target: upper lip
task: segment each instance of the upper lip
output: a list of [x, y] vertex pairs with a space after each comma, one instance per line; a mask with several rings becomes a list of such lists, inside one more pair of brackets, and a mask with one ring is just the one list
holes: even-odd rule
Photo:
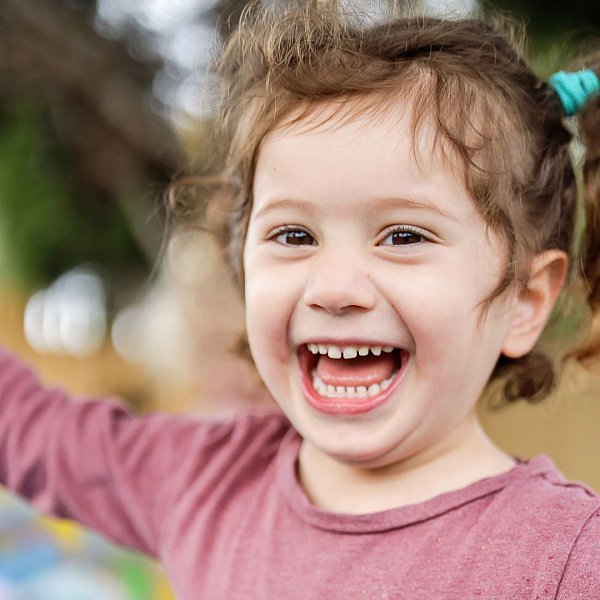
[[403, 347], [393, 342], [369, 339], [347, 338], [340, 339], [319, 337], [315, 337], [313, 338], [309, 338], [304, 341], [297, 344], [298, 347], [305, 346], [308, 344], [314, 344], [333, 345], [341, 347], [354, 346], [358, 347], [365, 346], [374, 347], [372, 346], [392, 347], [396, 348]]

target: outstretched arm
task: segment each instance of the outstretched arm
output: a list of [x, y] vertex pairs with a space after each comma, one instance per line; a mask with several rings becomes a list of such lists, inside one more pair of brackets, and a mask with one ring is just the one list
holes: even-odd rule
[[0, 349], [0, 483], [27, 498], [39, 509], [59, 516], [77, 520], [103, 533], [117, 542], [153, 555], [157, 552], [159, 527], [163, 510], [168, 504], [167, 491], [169, 486], [160, 484], [173, 454], [173, 445], [166, 449], [176, 430], [190, 425], [172, 418], [168, 424], [165, 416], [134, 417], [119, 402], [72, 402], [62, 390], [45, 390], [33, 373], [9, 354]]
[[[31, 371], [16, 359], [0, 349], [0, 482], [31, 501], [40, 510], [80, 522], [99, 531], [114, 541], [162, 559], [169, 545], [180, 544], [183, 536], [189, 532], [191, 516], [197, 517], [204, 507], [212, 514], [196, 521], [205, 523], [207, 537], [213, 535], [215, 513], [223, 516], [241, 489], [251, 489], [270, 468], [283, 436], [289, 433], [289, 424], [281, 414], [243, 415], [231, 421], [199, 420], [191, 417], [155, 414], [141, 417], [132, 415], [122, 404], [112, 401], [72, 402], [62, 390], [45, 390]], [[197, 538], [201, 527], [194, 538], [194, 544], [203, 545]]]

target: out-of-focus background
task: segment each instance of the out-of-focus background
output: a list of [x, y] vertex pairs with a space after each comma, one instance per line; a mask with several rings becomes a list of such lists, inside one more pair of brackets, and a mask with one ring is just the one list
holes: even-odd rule
[[[158, 410], [227, 414], [241, 407], [269, 403], [249, 362], [234, 353], [243, 325], [243, 308], [212, 239], [189, 225], [167, 240], [166, 232], [173, 217], [165, 208], [163, 193], [168, 183], [185, 173], [208, 173], [217, 157], [211, 133], [212, 106], [207, 65], [243, 10], [244, 0], [0, 0], [0, 343], [28, 361], [48, 384], [59, 384], [77, 395], [120, 395], [139, 411]], [[0, 530], [4, 543], [0, 547], [0, 599], [50, 599], [51, 581], [61, 581], [62, 598], [160, 599], [171, 597], [158, 567], [112, 547], [66, 523], [39, 518], [11, 496], [0, 492]], [[600, 366], [568, 364], [562, 386], [547, 402], [535, 407], [524, 404], [501, 410], [493, 410], [493, 397], [481, 403], [482, 419], [494, 438], [511, 453], [526, 457], [542, 452], [550, 454], [565, 473], [600, 490]], [[526, 19], [531, 37], [531, 56], [539, 73], [546, 76], [565, 65], [585, 40], [600, 33], [600, 3], [573, 0], [567, 5], [536, 0], [505, 0], [489, 3]], [[477, 0], [414, 0], [435, 14], [464, 13], [477, 8]], [[550, 348], [572, 342], [574, 318], [557, 319], [543, 343]], [[378, 2], [355, 0], [354, 4], [376, 11]]]

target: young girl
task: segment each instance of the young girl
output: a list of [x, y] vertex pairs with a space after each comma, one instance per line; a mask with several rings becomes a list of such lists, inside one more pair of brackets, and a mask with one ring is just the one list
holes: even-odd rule
[[[0, 362], [0, 472], [5, 483], [46, 511], [78, 520], [161, 560], [180, 600], [215, 599], [551, 599], [600, 598], [600, 498], [582, 485], [566, 481], [545, 456], [520, 462], [494, 446], [479, 426], [474, 405], [490, 381], [502, 381], [505, 398], [539, 399], [553, 387], [553, 363], [532, 352], [565, 282], [580, 287], [593, 311], [600, 303], [598, 155], [599, 83], [593, 71], [557, 76], [553, 88], [534, 74], [505, 34], [479, 20], [449, 21], [412, 17], [370, 23], [320, 2], [306, 7], [251, 11], [224, 51], [221, 73], [225, 92], [222, 116], [226, 154], [225, 182], [211, 211], [245, 295], [248, 342], [259, 373], [285, 415], [241, 416], [232, 422], [201, 422], [189, 418], [155, 415], [135, 418], [115, 402], [72, 403], [59, 391], [45, 391], [25, 368], [5, 354]], [[577, 112], [589, 154], [585, 167], [585, 232], [574, 227], [582, 221], [563, 114]]]

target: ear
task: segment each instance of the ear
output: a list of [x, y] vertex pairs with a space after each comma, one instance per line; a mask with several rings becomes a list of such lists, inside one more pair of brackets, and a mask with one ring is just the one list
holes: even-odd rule
[[528, 283], [517, 291], [512, 310], [512, 315], [508, 333], [501, 353], [510, 358], [518, 358], [530, 352], [539, 338], [549, 318], [566, 278], [568, 266], [567, 256], [564, 252], [557, 250], [547, 250], [537, 255], [532, 261]]

